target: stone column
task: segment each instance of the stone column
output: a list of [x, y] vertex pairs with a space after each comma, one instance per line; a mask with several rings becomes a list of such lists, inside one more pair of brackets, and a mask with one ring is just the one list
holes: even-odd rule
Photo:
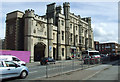
[[66, 3], [63, 3], [64, 12], [65, 18], [65, 37], [66, 51], [66, 59], [68, 55], [69, 57], [70, 53], [70, 39], [69, 41], [70, 35], [69, 25], [70, 19], [69, 13], [70, 11], [70, 4], [68, 2], [64, 2]]
[[52, 18], [48, 18], [47, 20], [48, 32], [48, 56], [53, 58], [53, 19]]
[[58, 46], [57, 44], [58, 48], [58, 60], [61, 60], [61, 54], [62, 56], [61, 51], [61, 38], [60, 29], [61, 31], [60, 26], [60, 20], [58, 18], [58, 30], [57, 28], [58, 32], [58, 37], [57, 35], [58, 41]]

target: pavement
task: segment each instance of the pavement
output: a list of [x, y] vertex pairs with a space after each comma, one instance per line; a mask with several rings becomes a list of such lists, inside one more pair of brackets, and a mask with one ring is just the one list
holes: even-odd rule
[[113, 65], [111, 64], [114, 64], [118, 62], [118, 60], [116, 61], [114, 61], [107, 64], [98, 65], [93, 67], [87, 68], [82, 70], [78, 70], [66, 73], [59, 75], [54, 76], [47, 78], [39, 78], [35, 80], [86, 80], [97, 74], [102, 71], [108, 69]]

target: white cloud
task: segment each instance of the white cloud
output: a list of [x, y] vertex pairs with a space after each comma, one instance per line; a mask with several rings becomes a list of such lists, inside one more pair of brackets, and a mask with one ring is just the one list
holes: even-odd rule
[[[117, 23], [110, 24], [104, 23], [100, 23], [98, 24], [92, 24], [94, 35], [94, 40], [101, 41], [99, 42], [104, 42], [113, 41], [118, 42], [118, 32], [117, 28], [112, 28], [113, 26], [117, 26]], [[109, 28], [106, 28], [107, 27]]]
[[[117, 41], [118, 39], [117, 40], [118, 36], [117, 38], [118, 33], [117, 18], [118, 18], [117, 15], [118, 8], [117, 5], [118, 3], [90, 3], [84, 2], [86, 3], [77, 3], [79, 2], [75, 3], [71, 2], [70, 4], [71, 12], [74, 12], [76, 14], [81, 15], [81, 17], [83, 17], [87, 16], [92, 17], [92, 27], [94, 32], [94, 36], [95, 40], [98, 40], [102, 42], [107, 41]], [[35, 14], [42, 15], [46, 13], [46, 5], [52, 2], [40, 3], [42, 2], [35, 2], [35, 1], [31, 3], [29, 2], [28, 4], [28, 1], [24, 0], [25, 1], [27, 2], [25, 3], [20, 1], [19, 3], [12, 3], [12, 2], [10, 3], [6, 2], [8, 3], [3, 3], [2, 6], [3, 6], [2, 9], [2, 17], [3, 19], [2, 24], [2, 28], [0, 28], [0, 37], [4, 37], [5, 35], [5, 22], [6, 14], [15, 10], [19, 10], [23, 12], [27, 9], [29, 9], [30, 8], [35, 10]], [[55, 4], [57, 5], [60, 3]], [[62, 6], [62, 3], [61, 4]]]
[[[118, 2], [120, 0], [54, 0], [54, 2]], [[51, 0], [3, 0], [3, 2], [22, 2], [20, 1], [25, 2], [51, 2]]]
[[3, 38], [1, 39], [5, 38], [5, 28], [2, 28], [2, 24], [0, 22], [0, 38]]

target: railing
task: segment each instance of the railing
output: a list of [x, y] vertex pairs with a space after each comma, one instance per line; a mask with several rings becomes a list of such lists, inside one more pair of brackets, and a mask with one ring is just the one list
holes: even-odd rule
[[69, 72], [76, 71], [77, 70], [81, 70], [94, 66], [102, 64], [100, 63], [102, 62], [98, 59], [91, 59], [90, 58], [86, 59], [82, 60], [84, 59], [74, 59], [66, 61], [62, 61], [55, 64], [46, 65], [46, 71], [45, 69], [46, 73], [46, 77], [49, 77], [62, 74]]

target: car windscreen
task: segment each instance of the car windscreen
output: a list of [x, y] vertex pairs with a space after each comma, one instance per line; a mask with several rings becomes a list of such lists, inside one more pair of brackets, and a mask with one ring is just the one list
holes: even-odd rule
[[89, 55], [100, 55], [100, 53], [98, 52], [89, 52]]
[[54, 60], [52, 58], [48, 58], [49, 61]]
[[13, 61], [20, 61], [18, 58], [12, 57], [13, 59]]

